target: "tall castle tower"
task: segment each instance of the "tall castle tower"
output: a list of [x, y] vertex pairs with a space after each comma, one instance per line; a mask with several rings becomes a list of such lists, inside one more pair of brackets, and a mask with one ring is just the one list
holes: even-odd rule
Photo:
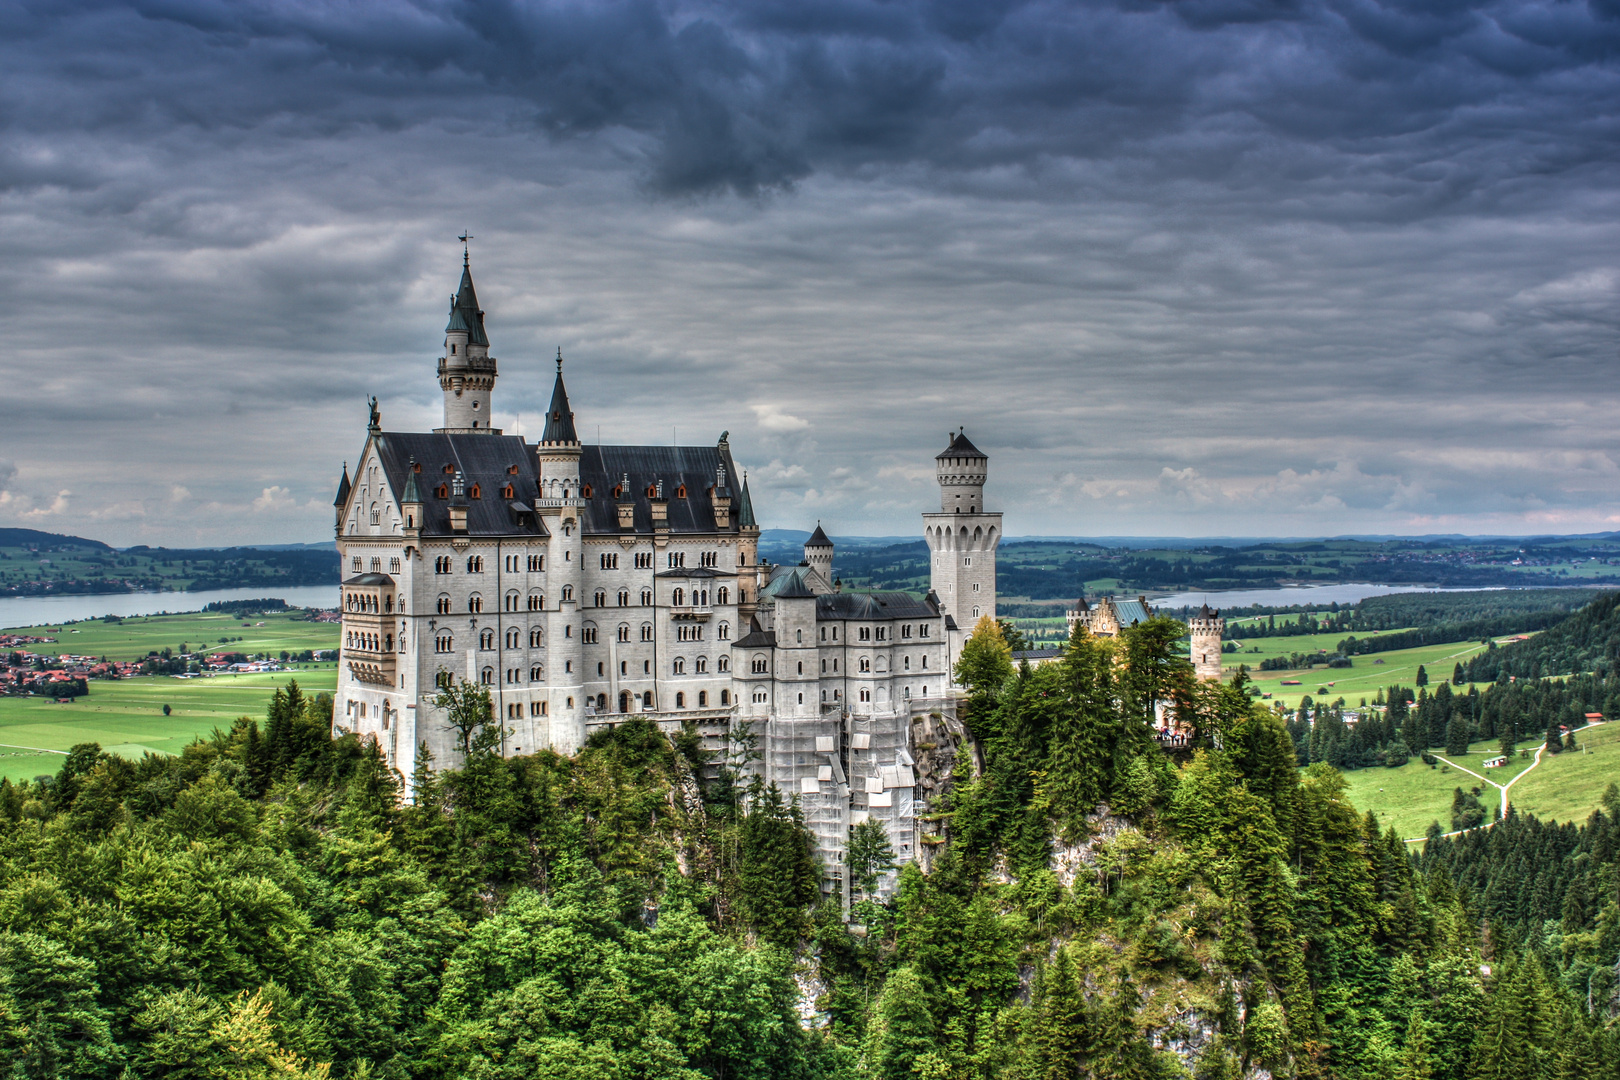
[[1199, 614], [1188, 620], [1191, 642], [1191, 658], [1194, 664], [1196, 677], [1200, 680], [1222, 680], [1222, 643], [1224, 635], [1224, 620], [1217, 610], [1211, 609], [1205, 604]]
[[491, 394], [497, 375], [497, 360], [489, 354], [489, 344], [470, 273], [468, 254], [464, 248], [464, 267], [458, 291], [453, 297], [445, 335], [444, 354], [438, 361], [438, 377], [444, 396], [444, 425], [437, 432], [450, 434], [471, 433], [501, 433], [491, 428]]
[[983, 489], [987, 479], [988, 458], [960, 431], [950, 436], [947, 448], [936, 456], [936, 472], [941, 491], [941, 512], [924, 514], [925, 538], [931, 553], [931, 587], [943, 613], [953, 618], [957, 629], [951, 638], [951, 657], [953, 664], [961, 642], [982, 616], [996, 616], [996, 550], [1002, 535], [1001, 513], [985, 511]]

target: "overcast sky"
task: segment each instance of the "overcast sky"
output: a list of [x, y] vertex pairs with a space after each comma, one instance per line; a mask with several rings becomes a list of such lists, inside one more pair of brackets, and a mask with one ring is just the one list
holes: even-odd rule
[[0, 0], [0, 361], [6, 382], [0, 452], [0, 523], [152, 545], [314, 541], [329, 537], [336, 478], [364, 443], [367, 394], [380, 397], [385, 428], [422, 431], [441, 422], [435, 367], [465, 230], [499, 372], [495, 422], [536, 437], [558, 346], [584, 440], [707, 443], [727, 429], [765, 526], [911, 535], [937, 498], [931, 459], [958, 424], [992, 457], [989, 502], [1012, 535], [1296, 535], [1359, 532], [1580, 532], [1620, 528], [1620, 0], [1393, 3], [1359, 0], [1037, 3], [774, 0], [698, 3], [269, 2]]

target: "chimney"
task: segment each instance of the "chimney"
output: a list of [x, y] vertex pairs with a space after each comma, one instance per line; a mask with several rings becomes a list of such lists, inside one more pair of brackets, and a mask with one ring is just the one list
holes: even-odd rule
[[634, 494], [631, 488], [627, 473], [623, 476], [619, 489], [619, 498], [617, 504], [618, 523], [621, 530], [634, 531]]

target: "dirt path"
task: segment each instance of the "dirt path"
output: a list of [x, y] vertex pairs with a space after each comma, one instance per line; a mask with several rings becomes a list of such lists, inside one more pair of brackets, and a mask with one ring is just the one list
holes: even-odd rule
[[0, 743], [0, 748], [10, 748], [48, 753], [57, 754], [67, 757], [67, 753], [62, 751], [12, 744], [6, 744]]
[[[1532, 763], [1505, 784], [1499, 784], [1440, 755], [1432, 755], [1452, 768], [1465, 773], [1497, 788], [1501, 793], [1499, 820], [1506, 817], [1510, 806], [1509, 791], [1516, 783], [1539, 765], [1547, 745], [1545, 741], [1536, 747]], [[1495, 825], [1498, 821], [1492, 821], [1469, 829], [1459, 830], [1443, 833], [1441, 837], [1452, 837], [1481, 828], [1487, 829]], [[1425, 842], [1427, 837], [1419, 837], [1404, 840], [1408, 844]], [[1588, 724], [1571, 732], [1575, 734], [1599, 725]]]

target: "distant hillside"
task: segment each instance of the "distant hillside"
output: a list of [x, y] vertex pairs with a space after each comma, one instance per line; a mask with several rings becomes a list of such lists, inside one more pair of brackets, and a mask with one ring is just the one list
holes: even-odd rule
[[114, 550], [105, 543], [80, 537], [19, 528], [0, 528], [0, 548], [27, 548], [36, 547], [43, 552], [69, 548], [109, 551]]
[[1591, 672], [1601, 675], [1620, 671], [1620, 591], [1600, 597], [1584, 608], [1529, 640], [1490, 650], [1476, 656], [1463, 668], [1466, 682], [1493, 682], [1504, 677], [1523, 679]]

